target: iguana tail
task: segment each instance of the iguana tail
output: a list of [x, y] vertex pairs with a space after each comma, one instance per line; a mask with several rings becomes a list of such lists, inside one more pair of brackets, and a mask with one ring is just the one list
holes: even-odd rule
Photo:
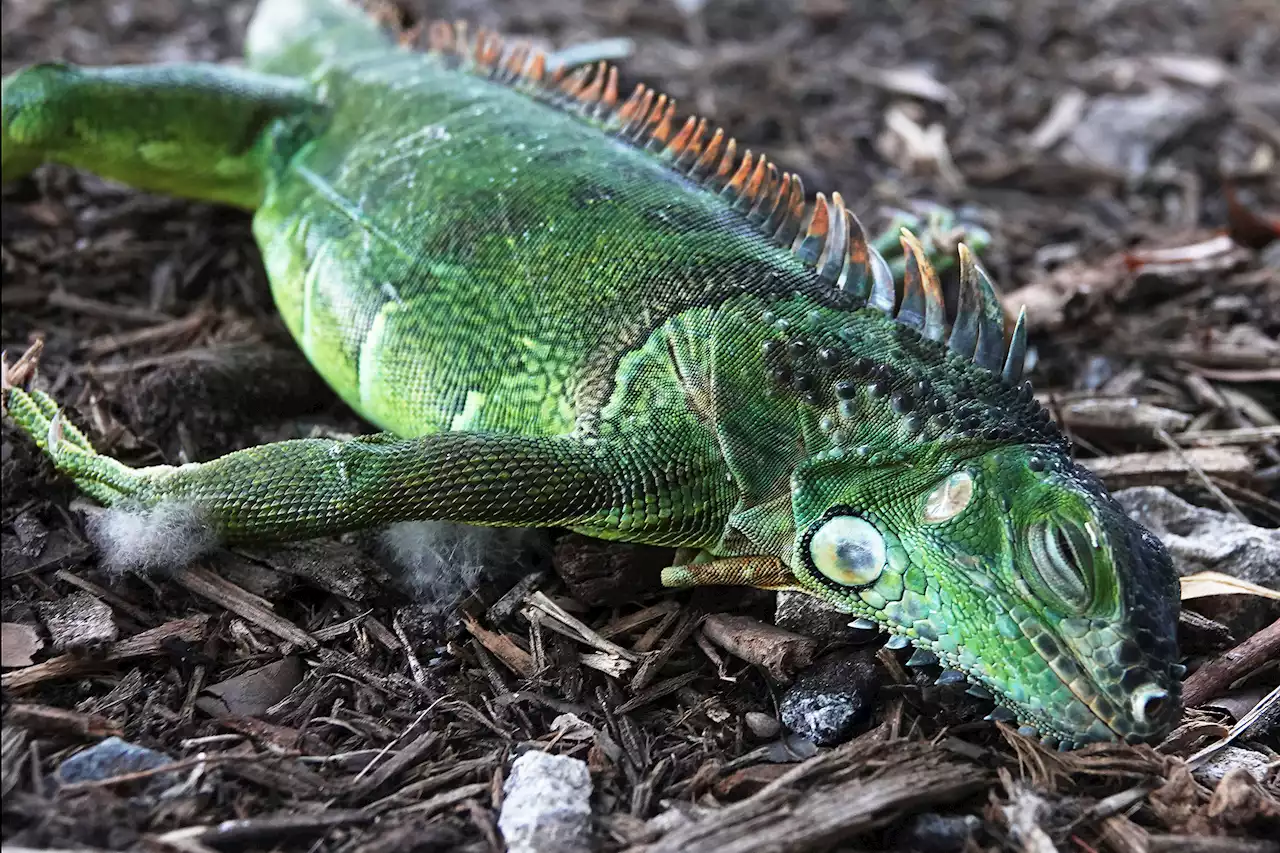
[[389, 45], [374, 19], [340, 0], [267, 0], [260, 8], [250, 34], [251, 69], [200, 63], [184, 63], [88, 68], [53, 62], [31, 66], [4, 77], [0, 94], [3, 108], [1, 177], [5, 183], [22, 177], [45, 161], [66, 164], [146, 190], [254, 209], [259, 205], [281, 153], [289, 150], [291, 140], [305, 137], [308, 125], [323, 123], [323, 107], [317, 103], [305, 74], [328, 56]]

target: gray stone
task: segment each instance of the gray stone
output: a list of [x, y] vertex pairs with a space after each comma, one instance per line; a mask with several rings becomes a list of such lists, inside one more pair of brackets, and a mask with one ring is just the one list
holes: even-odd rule
[[771, 715], [756, 711], [749, 711], [744, 716], [744, 721], [747, 727], [755, 737], [766, 740], [775, 737], [781, 728], [778, 720]]
[[590, 802], [592, 783], [587, 765], [583, 761], [565, 756], [556, 756], [537, 749], [523, 754], [514, 761], [504, 787], [504, 799], [498, 822], [510, 853], [588, 853], [594, 849]]
[[1226, 513], [1192, 505], [1166, 489], [1159, 487], [1140, 487], [1119, 491], [1114, 495], [1128, 514], [1162, 540], [1168, 549], [1179, 574], [1183, 576], [1206, 570], [1219, 572], [1273, 589], [1280, 588], [1280, 530], [1267, 529], [1246, 523]]
[[[113, 735], [92, 746], [73, 755], [61, 763], [57, 769], [55, 777], [60, 784], [70, 784], [99, 781], [164, 766], [173, 763], [173, 759], [163, 753], [127, 742]], [[158, 774], [146, 781], [145, 788], [164, 787], [171, 783], [170, 774]]]
[[1193, 769], [1193, 776], [1203, 784], [1213, 787], [1229, 772], [1237, 768], [1241, 768], [1256, 780], [1262, 782], [1267, 776], [1270, 760], [1267, 755], [1256, 751], [1229, 745], [1218, 750]]
[[801, 673], [784, 695], [780, 704], [782, 722], [787, 728], [821, 746], [831, 745], [848, 740], [860, 724], [868, 719], [874, 707], [880, 683], [880, 676], [875, 663], [875, 651], [871, 649], [842, 649], [828, 655]]
[[945, 815], [927, 812], [909, 817], [893, 836], [894, 848], [915, 853], [962, 853], [970, 839], [982, 825], [981, 819], [974, 815]]

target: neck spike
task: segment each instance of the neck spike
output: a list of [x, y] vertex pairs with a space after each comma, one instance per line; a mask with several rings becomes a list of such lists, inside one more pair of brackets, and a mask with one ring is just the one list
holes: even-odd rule
[[521, 90], [536, 99], [578, 115], [604, 131], [656, 155], [677, 172], [721, 197], [778, 246], [788, 249], [819, 278], [931, 340], [944, 341], [949, 349], [1010, 383], [1018, 384], [1024, 371], [1027, 331], [1025, 309], [1006, 335], [1006, 318], [992, 279], [966, 246], [958, 246], [960, 291], [956, 318], [948, 328], [939, 278], [919, 239], [905, 228], [901, 236], [906, 263], [900, 300], [887, 261], [869, 242], [864, 227], [846, 207], [840, 193], [818, 194], [808, 203], [800, 177], [747, 150], [739, 156], [737, 143], [719, 127], [710, 132], [707, 119], [692, 115], [677, 123], [675, 101], [641, 84], [619, 105], [617, 68], [605, 62], [568, 69], [562, 66], [548, 76], [546, 55], [523, 42], [504, 43], [498, 35], [482, 29], [471, 42], [465, 23], [434, 22], [425, 29], [427, 50], [469, 72]]

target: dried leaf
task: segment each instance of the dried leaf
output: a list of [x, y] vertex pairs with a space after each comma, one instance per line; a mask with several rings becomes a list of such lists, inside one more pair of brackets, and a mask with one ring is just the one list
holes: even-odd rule
[[1220, 595], [1249, 594], [1280, 601], [1280, 591], [1271, 589], [1218, 572], [1202, 571], [1181, 578], [1181, 599], [1185, 600]]

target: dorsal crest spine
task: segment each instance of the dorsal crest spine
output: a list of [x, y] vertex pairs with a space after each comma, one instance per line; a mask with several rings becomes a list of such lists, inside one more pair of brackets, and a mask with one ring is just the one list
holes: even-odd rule
[[[945, 341], [949, 349], [1014, 385], [1022, 379], [1027, 333], [1025, 309], [1010, 329], [991, 278], [965, 244], [958, 247], [960, 294], [956, 318], [948, 329], [940, 281], [919, 239], [904, 227], [900, 236], [906, 262], [900, 298], [888, 263], [868, 241], [865, 229], [837, 192], [807, 202], [801, 179], [748, 149], [739, 155], [736, 141], [701, 117], [691, 115], [678, 124], [675, 100], [640, 83], [623, 103], [619, 103], [617, 67], [605, 62], [548, 71], [548, 56], [525, 41], [506, 42], [494, 32], [481, 28], [471, 40], [466, 23], [436, 21], [426, 29], [426, 47], [461, 69], [506, 84], [535, 98], [582, 117], [602, 130], [656, 156], [680, 174], [722, 197], [778, 246], [788, 249], [820, 278], [932, 340]], [[402, 44], [417, 37], [414, 30], [401, 39]]]

